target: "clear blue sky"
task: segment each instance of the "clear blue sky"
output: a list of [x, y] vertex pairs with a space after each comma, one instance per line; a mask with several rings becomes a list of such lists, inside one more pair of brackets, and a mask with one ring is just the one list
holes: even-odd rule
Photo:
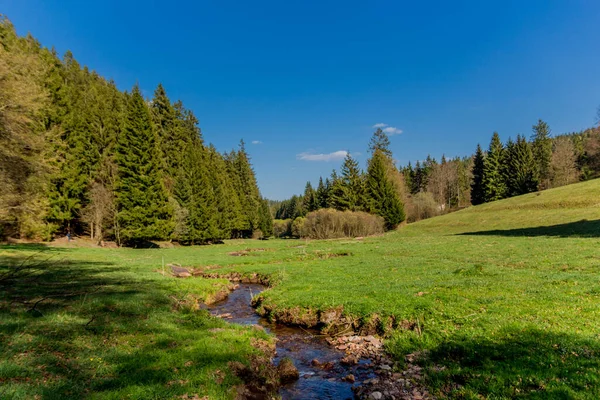
[[555, 133], [580, 130], [593, 125], [600, 100], [600, 1], [523, 0], [515, 1], [388, 1], [317, 1], [172, 1], [168, 2], [40, 0], [4, 0], [0, 11], [11, 19], [21, 34], [31, 32], [45, 46], [55, 46], [60, 53], [70, 49], [78, 60], [128, 91], [137, 81], [148, 97], [160, 81], [164, 84], [172, 100], [180, 99], [197, 114], [206, 140], [227, 151], [243, 138], [251, 155], [262, 192], [268, 198], [281, 199], [302, 191], [307, 180], [316, 181], [341, 165], [336, 155], [348, 150], [365, 164], [368, 140], [378, 122], [390, 127], [393, 154], [402, 164], [432, 156], [470, 155], [478, 142], [487, 147], [492, 132], [497, 130], [504, 140], [521, 132], [529, 136], [531, 127], [540, 117], [548, 122]]

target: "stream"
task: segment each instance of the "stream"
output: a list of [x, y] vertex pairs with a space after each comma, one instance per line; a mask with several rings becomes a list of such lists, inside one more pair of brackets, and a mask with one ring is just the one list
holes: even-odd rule
[[[291, 358], [301, 377], [297, 381], [283, 386], [279, 393], [283, 399], [353, 399], [352, 383], [342, 380], [351, 373], [355, 377], [357, 382], [373, 377], [373, 372], [368, 366], [369, 360], [361, 360], [358, 365], [350, 366], [342, 365], [339, 361], [344, 357], [344, 353], [329, 345], [323, 336], [319, 336], [318, 332], [272, 323], [259, 316], [251, 306], [251, 298], [267, 288], [258, 284], [240, 284], [238, 288], [229, 294], [228, 298], [208, 307], [209, 311], [214, 315], [221, 316], [225, 315], [228, 322], [246, 325], [260, 325], [268, 332], [277, 337], [275, 364], [285, 357]], [[315, 359], [319, 361], [319, 365], [312, 365]], [[326, 368], [322, 368], [325, 363], [332, 363]]]

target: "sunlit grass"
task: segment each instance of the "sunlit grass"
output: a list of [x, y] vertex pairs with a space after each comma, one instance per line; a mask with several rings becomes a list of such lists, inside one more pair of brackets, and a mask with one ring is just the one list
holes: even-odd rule
[[[438, 395], [460, 398], [600, 398], [600, 254], [600, 181], [592, 181], [479, 206], [400, 228], [381, 237], [322, 241], [289, 240], [233, 241], [217, 246], [141, 250], [125, 249], [46, 248], [41, 253], [52, 260], [69, 260], [68, 267], [85, 278], [75, 285], [91, 287], [102, 280], [102, 291], [40, 307], [43, 316], [34, 317], [21, 305], [2, 305], [0, 388], [18, 399], [40, 394], [49, 398], [76, 398], [87, 395], [94, 398], [166, 398], [185, 393], [208, 393], [213, 398], [232, 398], [235, 379], [227, 374], [218, 385], [213, 374], [226, 369], [227, 360], [242, 359], [251, 351], [248, 337], [259, 333], [236, 328], [215, 332], [210, 328], [226, 326], [203, 313], [172, 309], [173, 298], [206, 297], [226, 282], [198, 279], [176, 280], [157, 273], [163, 262], [230, 271], [269, 273], [276, 285], [264, 293], [265, 302], [276, 308], [299, 307], [322, 309], [343, 305], [346, 314], [365, 319], [374, 314], [418, 322], [420, 330], [391, 332], [386, 347], [400, 362], [408, 352], [428, 350], [422, 364], [428, 367], [428, 383]], [[7, 246], [0, 248], [0, 258], [21, 257], [32, 252], [26, 247]], [[229, 253], [246, 249], [260, 250], [233, 257]], [[185, 368], [185, 360], [195, 361]]]

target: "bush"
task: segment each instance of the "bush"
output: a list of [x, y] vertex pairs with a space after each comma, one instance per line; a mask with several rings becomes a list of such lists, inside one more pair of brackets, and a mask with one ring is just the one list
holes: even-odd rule
[[440, 214], [439, 206], [436, 202], [431, 193], [427, 192], [419, 192], [411, 198], [410, 202], [407, 204], [408, 212], [408, 218], [409, 222], [413, 222], [429, 218], [436, 216]]
[[382, 217], [363, 212], [339, 211], [332, 209], [321, 209], [310, 213], [304, 218], [303, 225], [301, 230], [302, 236], [314, 239], [324, 239], [348, 237], [368, 236], [383, 233], [385, 230], [385, 223]]
[[273, 226], [274, 236], [281, 238], [288, 237], [292, 236], [292, 219], [286, 219], [282, 220], [280, 219], [275, 219], [273, 222]]
[[304, 237], [303, 231], [306, 218], [302, 217], [297, 217], [293, 222], [292, 224], [291, 231], [292, 236], [297, 238]]

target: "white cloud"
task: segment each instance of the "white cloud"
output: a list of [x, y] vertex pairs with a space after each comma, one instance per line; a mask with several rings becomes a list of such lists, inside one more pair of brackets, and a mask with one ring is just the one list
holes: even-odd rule
[[314, 154], [306, 152], [301, 153], [296, 156], [298, 160], [309, 161], [324, 161], [326, 162], [344, 159], [348, 153], [344, 150], [340, 150], [330, 153], [324, 153]]
[[254, 145], [262, 144], [262, 142], [258, 140], [253, 140], [251, 143]]
[[402, 134], [400, 133], [404, 132], [402, 130], [395, 127], [392, 127], [391, 126], [384, 128], [382, 131], [391, 136], [394, 135]]
[[384, 128], [388, 126], [387, 124], [383, 123], [378, 123], [371, 126], [374, 128]]

